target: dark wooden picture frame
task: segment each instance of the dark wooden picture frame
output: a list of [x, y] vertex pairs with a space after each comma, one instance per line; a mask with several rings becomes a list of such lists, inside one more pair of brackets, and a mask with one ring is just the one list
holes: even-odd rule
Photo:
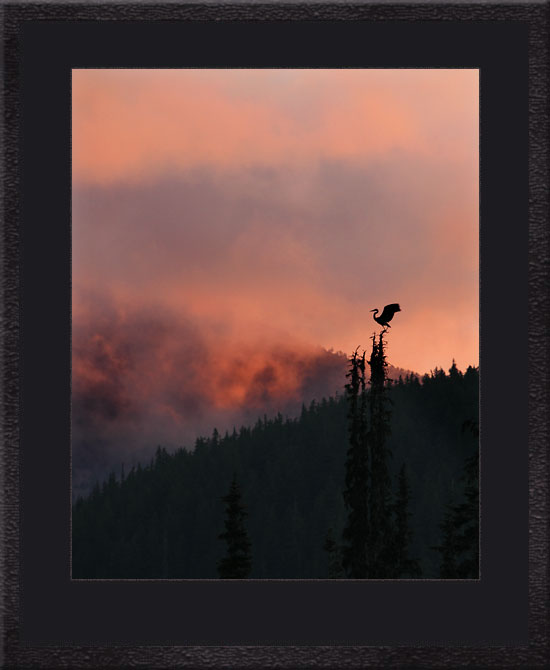
[[[1, 616], [3, 663], [6, 667], [369, 667], [544, 666], [548, 658], [548, 279], [548, 3], [494, 4], [274, 4], [77, 4], [28, 2], [2, 5], [4, 48], [3, 135], [5, 149], [2, 163], [4, 212], [2, 270], [2, 587]], [[361, 41], [394, 51], [391, 62], [383, 54], [373, 67], [476, 67], [472, 54], [461, 63], [444, 61], [449, 42], [480, 45], [495, 58], [481, 65], [481, 219], [497, 223], [481, 237], [481, 377], [481, 450], [488, 457], [482, 475], [482, 557], [487, 550], [487, 586], [479, 613], [467, 611], [476, 584], [449, 584], [435, 596], [427, 582], [399, 591], [388, 584], [348, 585], [271, 584], [261, 592], [242, 584], [228, 584], [226, 590], [213, 595], [213, 585], [189, 584], [174, 597], [174, 584], [73, 584], [68, 577], [68, 500], [70, 369], [70, 223], [70, 99], [66, 87], [68, 67], [86, 67], [85, 48], [91, 44], [111, 66], [132, 67], [132, 53], [159, 47], [158, 66], [177, 66], [178, 49], [191, 51], [213, 34], [220, 40], [210, 53], [201, 50], [194, 67], [231, 67], [253, 54], [255, 66], [335, 66], [331, 56], [351, 34], [359, 48]], [[454, 611], [432, 617], [443, 622], [427, 636], [414, 622], [445, 598]], [[338, 607], [349, 603], [349, 635], [337, 634], [314, 613], [341, 617]], [[484, 432], [484, 416], [509, 416], [516, 407], [521, 419]], [[149, 629], [159, 602], [167, 603], [162, 636]], [[302, 30], [313, 29], [312, 60], [305, 63]], [[174, 51], [151, 38], [156, 28], [168, 31]], [[493, 626], [475, 633], [476, 617], [491, 612]], [[136, 613], [135, 619], [119, 616], [117, 630], [107, 628], [111, 612]], [[519, 485], [509, 496], [500, 483], [517, 476]], [[510, 96], [500, 122], [495, 100], [504, 101], [509, 86]], [[393, 631], [375, 630], [376, 621], [396, 623]], [[286, 55], [275, 60], [265, 41]], [[517, 322], [504, 317], [511, 308], [520, 312]], [[186, 621], [182, 612], [191, 602], [194, 611]], [[28, 223], [43, 219], [51, 224], [36, 228]], [[304, 624], [302, 631], [291, 628], [298, 620]], [[508, 537], [494, 529], [506, 525]], [[234, 40], [241, 27], [245, 40]], [[506, 610], [506, 599], [519, 606]], [[99, 27], [107, 39], [96, 40]], [[427, 41], [417, 40], [425, 28]], [[226, 625], [222, 636], [214, 626]], [[66, 144], [55, 144], [61, 133]]]

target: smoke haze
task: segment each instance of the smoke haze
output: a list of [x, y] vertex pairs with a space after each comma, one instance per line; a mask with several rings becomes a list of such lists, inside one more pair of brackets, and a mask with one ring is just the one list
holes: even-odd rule
[[399, 301], [402, 310], [393, 320], [388, 343], [389, 362], [421, 374], [438, 366], [448, 368], [453, 357], [461, 370], [478, 362], [478, 70], [73, 70], [73, 461], [76, 486], [83, 485], [111, 465], [147, 457], [156, 445], [192, 446], [196, 436], [251, 423], [265, 413], [296, 413], [302, 404], [343, 390], [346, 355], [359, 346], [368, 348], [370, 334], [377, 328], [369, 310]]

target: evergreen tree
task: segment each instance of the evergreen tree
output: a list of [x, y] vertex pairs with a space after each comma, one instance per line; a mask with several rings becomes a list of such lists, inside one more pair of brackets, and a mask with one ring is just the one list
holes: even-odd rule
[[244, 523], [247, 512], [241, 501], [241, 492], [234, 474], [229, 493], [222, 499], [226, 506], [225, 532], [219, 535], [219, 539], [225, 540], [227, 545], [227, 552], [225, 557], [218, 562], [218, 571], [220, 579], [245, 579], [249, 576], [251, 569], [251, 546]]
[[[348, 520], [343, 532], [342, 565], [347, 575], [352, 578], [389, 578], [401, 576], [404, 572], [416, 576], [420, 571], [418, 563], [408, 557], [408, 548], [411, 538], [408, 521], [409, 490], [405, 470], [400, 475], [398, 501], [392, 506], [392, 490], [389, 462], [391, 455], [388, 445], [391, 415], [386, 369], [387, 365], [382, 331], [378, 337], [374, 336], [371, 356], [368, 362], [371, 370], [368, 394], [365, 383], [365, 352], [361, 357], [355, 352], [350, 359], [350, 366], [347, 376], [349, 381], [345, 388], [348, 407], [348, 427], [349, 447], [347, 456], [344, 499], [348, 512]], [[396, 516], [397, 529], [392, 527], [392, 511]]]
[[350, 366], [346, 377], [350, 380], [345, 386], [348, 409], [348, 429], [349, 447], [347, 453], [344, 496], [344, 501], [349, 511], [347, 523], [343, 531], [342, 565], [347, 575], [351, 578], [359, 579], [367, 577], [367, 547], [369, 539], [368, 500], [367, 488], [368, 476], [368, 454], [366, 421], [365, 352], [360, 357], [356, 350], [350, 358]]
[[465, 464], [463, 480], [464, 484], [465, 501], [455, 508], [455, 524], [457, 528], [457, 547], [462, 558], [457, 567], [458, 577], [462, 579], [477, 579], [479, 575], [479, 488], [478, 465], [478, 453], [468, 458]]
[[368, 556], [369, 578], [386, 578], [391, 569], [392, 534], [391, 521], [391, 480], [388, 461], [391, 456], [387, 443], [390, 432], [390, 421], [391, 415], [386, 385], [386, 359], [384, 349], [383, 330], [378, 339], [373, 335], [373, 344], [371, 356], [368, 362], [371, 372], [368, 399], [370, 423], [367, 436], [370, 460], [369, 497], [368, 503], [370, 516]]
[[441, 554], [440, 571], [440, 578], [471, 579], [477, 579], [479, 575], [479, 493], [478, 454], [476, 453], [466, 460], [462, 480], [464, 484], [464, 501], [457, 504], [449, 503], [443, 520], [440, 526], [443, 536], [441, 546], [432, 547]]
[[409, 513], [410, 491], [405, 465], [403, 464], [399, 472], [397, 494], [395, 503], [393, 507], [395, 516], [394, 533], [394, 543], [391, 564], [393, 567], [393, 578], [408, 577], [418, 577], [421, 573], [420, 567], [417, 560], [409, 558], [409, 549], [412, 537], [412, 533], [409, 523], [410, 511]]
[[328, 579], [338, 579], [343, 577], [341, 550], [335, 540], [333, 528], [329, 528], [323, 548], [327, 552], [328, 558]]
[[439, 571], [439, 576], [443, 579], [450, 579], [457, 578], [457, 557], [458, 551], [457, 547], [456, 530], [454, 515], [454, 508], [452, 504], [448, 504], [447, 509], [440, 527], [443, 535], [443, 540], [440, 546], [434, 547], [441, 555], [441, 559]]

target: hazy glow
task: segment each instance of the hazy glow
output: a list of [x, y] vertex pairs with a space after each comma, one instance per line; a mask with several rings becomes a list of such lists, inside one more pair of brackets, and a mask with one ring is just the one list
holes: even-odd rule
[[[375, 325], [369, 310], [396, 301], [402, 306], [388, 337], [388, 358], [394, 365], [423, 373], [437, 366], [448, 368], [454, 356], [459, 368], [478, 364], [478, 70], [73, 70], [73, 389], [84, 398], [90, 389], [94, 398], [124, 397], [122, 404], [106, 400], [123, 412], [108, 421], [143, 421], [144, 407], [182, 428], [204, 411], [205, 427], [217, 411], [281, 406], [312, 391], [304, 377], [325, 360], [320, 347], [348, 353], [360, 345], [367, 347]], [[209, 412], [194, 396], [208, 399]], [[333, 376], [340, 363], [327, 364]]]

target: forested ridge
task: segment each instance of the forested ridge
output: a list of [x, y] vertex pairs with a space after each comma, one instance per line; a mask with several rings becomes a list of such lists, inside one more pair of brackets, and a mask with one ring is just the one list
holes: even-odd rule
[[[263, 417], [252, 427], [244, 427], [222, 436], [215, 429], [210, 437], [197, 439], [193, 450], [180, 449], [171, 454], [159, 446], [151, 463], [113, 474], [102, 484], [97, 484], [89, 496], [75, 501], [72, 518], [73, 578], [218, 578], [217, 566], [223, 557], [224, 499], [233, 478], [239, 482], [252, 556], [250, 578], [328, 578], [330, 557], [325, 548], [329, 527], [338, 541], [348, 518], [343, 496], [348, 435], [348, 401], [344, 395], [312, 402], [297, 418]], [[413, 374], [388, 385], [388, 397], [391, 408], [391, 431], [388, 438], [390, 476], [395, 493], [399, 489], [399, 472], [405, 464], [410, 492], [409, 506], [411, 539], [410, 554], [418, 561], [423, 579], [450, 575], [441, 574], [442, 546], [452, 529], [452, 510], [465, 509], [469, 489], [464, 483], [465, 465], [476, 461], [478, 442], [476, 431], [464, 429], [478, 423], [478, 369], [470, 366], [464, 374], [453, 365], [447, 373], [440, 368], [421, 378]]]

